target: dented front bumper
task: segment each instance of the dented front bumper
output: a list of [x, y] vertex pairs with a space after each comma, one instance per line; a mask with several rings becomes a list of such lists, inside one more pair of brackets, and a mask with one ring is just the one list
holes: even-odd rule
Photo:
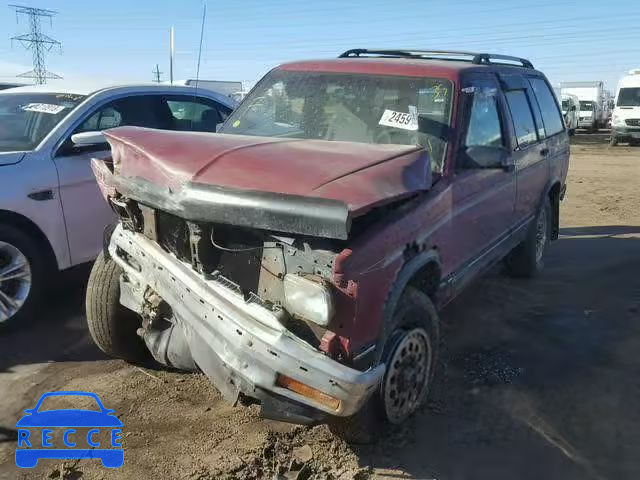
[[[356, 413], [379, 383], [384, 373], [384, 365], [362, 372], [338, 363], [288, 331], [279, 320], [277, 312], [244, 296], [217, 279], [207, 279], [142, 235], [128, 231], [118, 225], [111, 236], [109, 254], [125, 271], [121, 281], [121, 303], [142, 314], [148, 292], [153, 291], [171, 307], [175, 324], [182, 332], [194, 361], [231, 403], [236, 403], [240, 393], [261, 400], [263, 404], [279, 404], [281, 410], [303, 406], [325, 414], [348, 416]], [[316, 400], [313, 395], [297, 393], [280, 380], [285, 377], [305, 385], [334, 399], [330, 401]], [[303, 422], [290, 412], [282, 418]], [[302, 413], [300, 418], [310, 416]]]

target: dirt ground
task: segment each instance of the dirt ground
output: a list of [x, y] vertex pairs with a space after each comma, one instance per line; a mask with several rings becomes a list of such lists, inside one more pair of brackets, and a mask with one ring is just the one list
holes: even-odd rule
[[[82, 316], [86, 268], [71, 273], [37, 323], [28, 330], [0, 337], [0, 478], [13, 479], [248, 479], [400, 479], [640, 479], [640, 181], [640, 148], [573, 145], [567, 198], [561, 207], [561, 239], [549, 248], [544, 274], [533, 280], [511, 280], [494, 271], [477, 281], [442, 313], [445, 346], [428, 407], [403, 427], [385, 433], [376, 445], [352, 447], [333, 437], [324, 426], [304, 428], [259, 419], [255, 408], [229, 407], [203, 376], [140, 368], [105, 358], [89, 341]], [[84, 390], [96, 392], [107, 408], [113, 408], [123, 423], [124, 466], [118, 470], [104, 469], [98, 460], [65, 461], [41, 460], [36, 468], [22, 471], [15, 466], [16, 421], [44, 392], [54, 390]]]

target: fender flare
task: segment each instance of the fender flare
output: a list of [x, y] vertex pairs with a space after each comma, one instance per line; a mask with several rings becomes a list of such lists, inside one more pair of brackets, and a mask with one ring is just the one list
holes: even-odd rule
[[374, 365], [378, 365], [381, 361], [385, 342], [393, 330], [392, 319], [398, 303], [405, 289], [409, 284], [412, 278], [424, 267], [430, 263], [434, 263], [441, 270], [441, 262], [440, 257], [436, 249], [432, 248], [418, 253], [410, 258], [402, 266], [397, 274], [390, 292], [388, 295], [384, 305], [382, 326], [376, 344], [376, 353]]
[[553, 221], [551, 231], [551, 240], [557, 240], [559, 233], [559, 208], [560, 198], [562, 187], [562, 182], [559, 177], [555, 177], [550, 179], [544, 189], [540, 204], [541, 206], [544, 205], [544, 200], [550, 198], [551, 191], [555, 185], [559, 186], [559, 192], [558, 200], [555, 205], [552, 202], [551, 207], [553, 215]]

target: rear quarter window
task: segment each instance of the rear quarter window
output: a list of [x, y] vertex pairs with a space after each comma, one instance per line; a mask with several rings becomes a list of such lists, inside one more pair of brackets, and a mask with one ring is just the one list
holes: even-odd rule
[[556, 102], [554, 96], [545, 80], [538, 78], [529, 78], [529, 82], [531, 86], [541, 111], [545, 131], [547, 136], [556, 134], [564, 130], [564, 126], [561, 114]]

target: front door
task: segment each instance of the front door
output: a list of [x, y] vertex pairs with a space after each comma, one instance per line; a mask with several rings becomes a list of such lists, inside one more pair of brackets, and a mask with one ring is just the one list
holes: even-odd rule
[[499, 244], [508, 236], [513, 221], [516, 192], [515, 172], [501, 161], [507, 156], [507, 132], [504, 119], [504, 102], [494, 76], [490, 74], [473, 74], [462, 81], [462, 115], [467, 119], [462, 123], [467, 125], [463, 132], [463, 141], [457, 158], [456, 173], [452, 183], [453, 208], [452, 217], [453, 237], [450, 241], [455, 242], [456, 259], [453, 266], [456, 280], [461, 280], [492, 261], [498, 253]]
[[101, 248], [104, 228], [115, 220], [115, 216], [101, 194], [90, 165], [91, 158], [107, 158], [110, 154], [108, 143], [88, 146], [76, 147], [71, 140], [72, 134], [93, 131], [99, 131], [123, 125], [133, 125], [151, 127], [157, 127], [158, 123], [152, 104], [153, 96], [132, 96], [114, 100], [89, 113], [84, 121], [72, 133], [60, 147], [54, 159], [60, 180], [60, 191], [72, 263], [76, 264], [93, 260]]
[[106, 158], [111, 154], [107, 142], [99, 145], [79, 147], [74, 146], [70, 137], [76, 133], [99, 131], [120, 126], [134, 126], [172, 130], [198, 131], [215, 132], [216, 124], [222, 121], [230, 113], [229, 109], [207, 98], [191, 95], [167, 93], [150, 95], [135, 95], [119, 98], [107, 103], [88, 113], [84, 121], [72, 133], [61, 146], [54, 158], [60, 181], [60, 192], [72, 264], [76, 264], [93, 260], [102, 246], [104, 228], [115, 220], [115, 216], [101, 194], [90, 165], [91, 158]]

